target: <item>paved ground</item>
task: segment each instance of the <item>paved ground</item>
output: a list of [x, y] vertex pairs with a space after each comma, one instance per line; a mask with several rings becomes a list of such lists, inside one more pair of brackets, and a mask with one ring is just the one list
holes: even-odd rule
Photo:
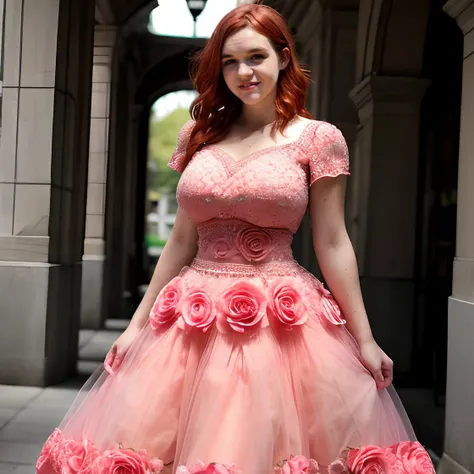
[[109, 322], [109, 330], [100, 332], [88, 331], [81, 331], [79, 374], [77, 378], [59, 386], [44, 388], [38, 388], [0, 385], [0, 474], [34, 474], [34, 465], [44, 441], [63, 418], [74, 399], [77, 392], [90, 374], [99, 366], [112, 342], [120, 335], [120, 323]]
[[[107, 331], [81, 331], [80, 350], [79, 377], [57, 387], [40, 388], [5, 386], [0, 385], [0, 474], [34, 474], [34, 465], [44, 441], [65, 415], [77, 392], [90, 374], [101, 364], [109, 347], [119, 334], [122, 324], [118, 321], [109, 321]], [[431, 393], [424, 391], [414, 390], [399, 392], [419, 436], [424, 438], [429, 446], [431, 442], [438, 444], [444, 416], [443, 411], [433, 407]]]

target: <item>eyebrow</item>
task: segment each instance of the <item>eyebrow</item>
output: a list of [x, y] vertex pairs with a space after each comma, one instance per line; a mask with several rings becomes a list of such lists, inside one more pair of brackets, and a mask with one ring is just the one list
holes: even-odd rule
[[[266, 50], [265, 48], [261, 47], [256, 47], [258, 48], [253, 48], [249, 50], [246, 52], [247, 54], [251, 53], [260, 52], [265, 52]], [[224, 59], [232, 57], [234, 55], [228, 54], [223, 54], [222, 57], [222, 59]]]

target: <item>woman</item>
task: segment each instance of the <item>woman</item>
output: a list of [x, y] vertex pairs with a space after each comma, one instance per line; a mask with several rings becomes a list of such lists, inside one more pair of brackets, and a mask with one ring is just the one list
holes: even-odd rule
[[[37, 473], [218, 473], [223, 474], [382, 473], [422, 473], [435, 472], [425, 450], [415, 441], [410, 425], [389, 387], [392, 381], [392, 362], [373, 339], [362, 300], [354, 253], [344, 225], [345, 175], [349, 175], [347, 146], [341, 134], [332, 124], [311, 120], [304, 106], [308, 78], [296, 60], [294, 45], [285, 21], [273, 10], [265, 6], [249, 5], [237, 8], [224, 17], [195, 63], [195, 86], [200, 94], [191, 107], [193, 119], [183, 127], [169, 166], [183, 173], [177, 191], [179, 206], [174, 229], [160, 259], [148, 291], [124, 334], [116, 341], [105, 361], [106, 373], [81, 397], [44, 447], [37, 466]], [[311, 214], [314, 245], [323, 274], [332, 293], [293, 260], [290, 244], [308, 206]]]

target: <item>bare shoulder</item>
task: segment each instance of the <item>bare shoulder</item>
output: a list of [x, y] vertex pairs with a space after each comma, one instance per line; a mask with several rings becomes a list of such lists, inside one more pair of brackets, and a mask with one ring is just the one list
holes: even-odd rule
[[285, 132], [286, 137], [292, 139], [296, 139], [306, 130], [310, 123], [315, 122], [315, 121], [307, 118], [298, 116], [288, 124], [287, 128]]

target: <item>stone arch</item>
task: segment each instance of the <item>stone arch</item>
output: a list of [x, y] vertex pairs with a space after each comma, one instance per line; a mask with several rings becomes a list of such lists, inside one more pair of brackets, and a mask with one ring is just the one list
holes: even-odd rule
[[[144, 249], [140, 244], [144, 241], [145, 233], [145, 226], [143, 216], [145, 215], [147, 160], [150, 110], [155, 101], [169, 93], [181, 90], [192, 90], [193, 86], [189, 76], [189, 59], [192, 54], [192, 50], [186, 50], [181, 53], [168, 57], [147, 71], [136, 91], [135, 98], [136, 103], [142, 105], [139, 119], [137, 149], [137, 201], [135, 225], [135, 247], [137, 251], [135, 262], [135, 267], [136, 289], [140, 283], [148, 283], [145, 260]], [[137, 292], [137, 300], [140, 295]]]
[[136, 91], [135, 98], [136, 103], [143, 105], [145, 107], [149, 107], [160, 97], [167, 93], [182, 89], [192, 89], [192, 83], [189, 77], [189, 60], [193, 50], [186, 50], [163, 60], [147, 71]]

